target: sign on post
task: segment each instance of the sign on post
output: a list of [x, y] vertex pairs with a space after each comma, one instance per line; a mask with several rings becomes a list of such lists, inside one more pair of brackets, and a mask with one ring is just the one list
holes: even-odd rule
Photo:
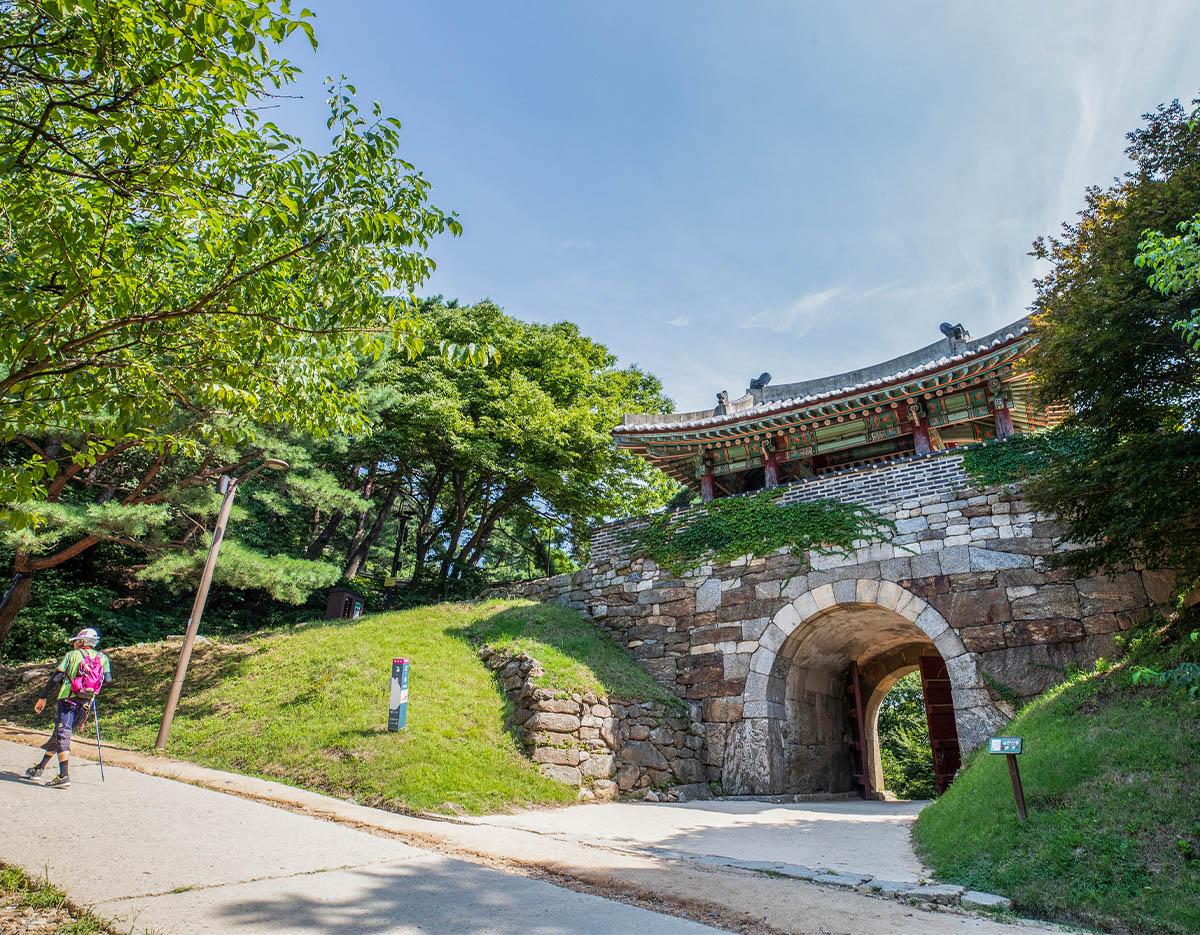
[[990, 754], [1006, 754], [1018, 755], [1022, 753], [1023, 738], [1019, 737], [993, 737], [988, 740]]
[[396, 731], [406, 727], [407, 713], [409, 672], [409, 660], [405, 658], [393, 658], [392, 665], [390, 687], [388, 731]]
[[988, 742], [988, 753], [996, 755], [1004, 755], [1007, 760], [1015, 801], [1017, 814], [1019, 821], [1024, 822], [1027, 818], [1027, 813], [1022, 784], [1016, 757], [1023, 753], [1023, 739], [1019, 737], [989, 737]]

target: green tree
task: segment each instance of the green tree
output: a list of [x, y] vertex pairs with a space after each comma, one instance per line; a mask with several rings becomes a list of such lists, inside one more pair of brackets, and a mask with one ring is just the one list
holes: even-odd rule
[[1068, 407], [1068, 425], [1078, 429], [1080, 442], [1032, 481], [1027, 490], [1040, 507], [1064, 519], [1068, 538], [1084, 546], [1066, 557], [1079, 570], [1115, 570], [1132, 562], [1179, 571], [1181, 588], [1200, 580], [1200, 546], [1196, 510], [1200, 479], [1200, 356], [1192, 352], [1175, 323], [1189, 319], [1200, 298], [1195, 281], [1179, 278], [1166, 295], [1150, 283], [1135, 261], [1145, 230], [1171, 230], [1193, 216], [1200, 201], [1200, 130], [1177, 101], [1145, 116], [1145, 124], [1128, 135], [1132, 169], [1110, 187], [1089, 189], [1078, 222], [1064, 226], [1061, 236], [1037, 241], [1034, 254], [1050, 263], [1049, 273], [1037, 282], [1036, 320], [1040, 342], [1030, 357], [1044, 402]]
[[587, 529], [606, 518], [640, 512], [663, 503], [672, 486], [660, 473], [611, 445], [611, 429], [626, 411], [661, 411], [670, 407], [657, 379], [634, 367], [618, 368], [610, 350], [581, 334], [573, 323], [533, 324], [513, 319], [490, 301], [463, 308], [430, 302], [421, 312], [433, 338], [460, 347], [487, 345], [494, 356], [488, 366], [460, 367], [443, 355], [425, 354], [413, 360], [395, 356], [381, 362], [363, 377], [363, 395], [378, 414], [372, 432], [352, 439], [342, 454], [350, 485], [374, 501], [364, 516], [331, 515], [308, 554], [315, 558], [350, 534], [344, 573], [354, 577], [402, 504], [410, 514], [410, 590], [427, 590], [442, 595], [469, 585], [489, 568], [488, 552], [499, 528], [509, 557], [499, 564], [513, 568], [511, 548], [515, 539], [536, 553], [538, 568], [554, 567], [553, 553], [568, 543], [578, 555], [586, 548]]
[[[1200, 291], [1200, 212], [1192, 217], [1179, 223], [1176, 236], [1167, 236], [1157, 230], [1144, 231], [1135, 262], [1139, 267], [1149, 267], [1152, 271], [1149, 284], [1164, 295]], [[1190, 317], [1175, 322], [1174, 327], [1179, 330], [1194, 350], [1200, 351], [1200, 308], [1191, 308]], [[1194, 131], [1200, 124], [1200, 106], [1192, 112], [1188, 127]]]
[[35, 573], [58, 566], [103, 541], [159, 546], [176, 540], [170, 529], [212, 479], [256, 457], [263, 437], [291, 429], [311, 434], [362, 430], [366, 422], [357, 394], [347, 387], [362, 364], [384, 352], [417, 353], [423, 344], [411, 294], [433, 267], [425, 251], [435, 234], [459, 231], [456, 220], [427, 204], [428, 184], [399, 154], [399, 124], [375, 106], [365, 117], [355, 105], [352, 84], [330, 83], [328, 139], [312, 149], [263, 118], [259, 111], [295, 77], [296, 69], [273, 50], [297, 30], [314, 40], [307, 12], [292, 16], [285, 1], [231, 0], [81, 3], [0, 1], [0, 468], [0, 495], [6, 525], [25, 532], [9, 539], [14, 576], [0, 603], [0, 640], [25, 601]]
[[[1200, 213], [1190, 219], [1179, 223], [1177, 235], [1167, 236], [1159, 231], [1145, 231], [1136, 261], [1139, 266], [1149, 266], [1153, 271], [1148, 282], [1164, 295], [1200, 291]], [[1192, 308], [1189, 317], [1175, 322], [1174, 327], [1179, 330], [1194, 350], [1200, 351], [1200, 308]]]
[[919, 672], [912, 672], [900, 678], [885, 697], [879, 708], [877, 733], [879, 741], [885, 788], [903, 799], [931, 799], [936, 797], [932, 757], [921, 678]]

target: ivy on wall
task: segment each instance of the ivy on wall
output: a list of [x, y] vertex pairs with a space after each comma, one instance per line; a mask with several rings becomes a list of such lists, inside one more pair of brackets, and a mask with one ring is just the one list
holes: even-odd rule
[[1018, 483], [1040, 474], [1057, 461], [1064, 460], [1076, 461], [1086, 457], [1088, 452], [1096, 443], [1095, 437], [1090, 433], [1075, 428], [1058, 427], [1035, 433], [1018, 435], [1005, 440], [993, 441], [966, 449], [963, 453], [963, 469], [979, 486], [988, 486]]
[[797, 553], [811, 550], [823, 554], [848, 553], [864, 541], [881, 541], [894, 531], [894, 522], [866, 507], [829, 500], [780, 505], [780, 491], [766, 490], [755, 495], [724, 498], [679, 513], [655, 515], [646, 527], [624, 531], [623, 536], [635, 554], [640, 554], [676, 575], [707, 561], [721, 564], [743, 555], [764, 556], [784, 548]]

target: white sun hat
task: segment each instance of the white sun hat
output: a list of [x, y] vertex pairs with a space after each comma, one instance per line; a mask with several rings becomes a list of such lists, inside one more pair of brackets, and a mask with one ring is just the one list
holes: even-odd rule
[[84, 628], [78, 632], [75, 636], [69, 638], [64, 642], [71, 644], [77, 641], [82, 641], [91, 647], [95, 647], [99, 640], [99, 634], [94, 628]]

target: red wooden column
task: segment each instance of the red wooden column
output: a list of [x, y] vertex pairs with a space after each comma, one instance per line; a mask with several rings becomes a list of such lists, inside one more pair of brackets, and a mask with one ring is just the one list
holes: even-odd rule
[[764, 473], [764, 486], [768, 489], [773, 488], [779, 485], [779, 474], [778, 451], [773, 441], [769, 439], [762, 444], [762, 461]]
[[715, 496], [715, 485], [712, 461], [710, 457], [705, 456], [703, 464], [703, 468], [700, 477], [702, 502], [711, 502]]
[[953, 701], [951, 684], [946, 665], [941, 656], [920, 656], [919, 662], [933, 762], [936, 788], [939, 793], [945, 791], [961, 765], [961, 757]]
[[918, 456], [932, 453], [932, 447], [924, 404], [920, 399], [912, 399], [906, 405], [906, 414], [912, 428], [915, 452]]
[[1015, 433], [1013, 418], [1003, 391], [1003, 385], [999, 379], [993, 378], [987, 381], [993, 415], [997, 439], [1006, 439], [1012, 437]]

